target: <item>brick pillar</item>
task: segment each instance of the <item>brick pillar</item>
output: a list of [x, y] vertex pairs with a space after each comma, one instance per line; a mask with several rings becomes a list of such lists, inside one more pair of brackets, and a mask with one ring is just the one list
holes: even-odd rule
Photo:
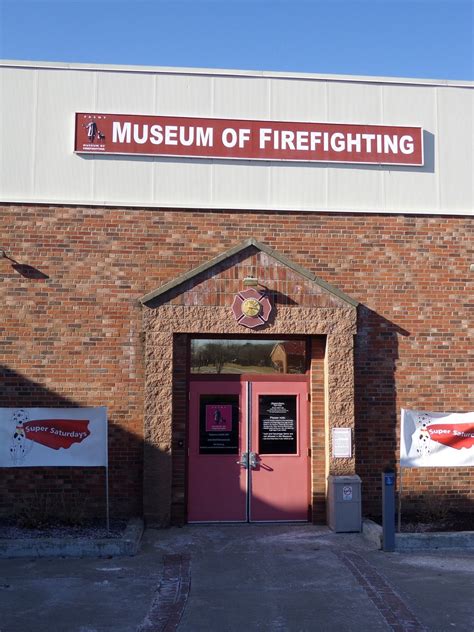
[[172, 472], [171, 453], [172, 426], [173, 342], [173, 333], [160, 333], [151, 326], [147, 331], [146, 346], [146, 360], [147, 366], [145, 390], [144, 458], [144, 496], [143, 500], [144, 516], [148, 525], [167, 526], [170, 520]]
[[189, 388], [187, 377], [188, 360], [187, 356], [188, 348], [188, 336], [184, 334], [174, 334], [173, 339], [173, 398], [172, 421], [172, 487], [171, 510], [171, 524], [182, 525], [186, 522], [186, 479], [187, 455], [187, 431], [188, 397]]
[[325, 362], [326, 374], [325, 378], [326, 402], [327, 437], [329, 453], [329, 469], [328, 474], [339, 475], [350, 475], [355, 474], [355, 444], [353, 450], [352, 458], [332, 458], [332, 428], [337, 427], [351, 428], [353, 440], [355, 423], [354, 406], [354, 343], [353, 334], [349, 332], [342, 333], [332, 334], [327, 335], [327, 345]]
[[326, 481], [327, 463], [325, 425], [324, 378], [325, 336], [313, 336], [311, 340], [311, 369], [310, 373], [311, 379], [310, 387], [311, 399], [311, 476], [312, 504], [312, 519], [314, 524], [326, 524]]

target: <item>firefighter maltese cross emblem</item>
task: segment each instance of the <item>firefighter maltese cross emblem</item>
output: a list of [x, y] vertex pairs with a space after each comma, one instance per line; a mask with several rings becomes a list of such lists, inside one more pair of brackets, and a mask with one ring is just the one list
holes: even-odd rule
[[257, 299], [253, 298], [248, 298], [242, 303], [241, 308], [242, 313], [246, 316], [255, 317], [260, 313], [261, 309], [261, 304]]
[[240, 325], [250, 328], [254, 328], [266, 324], [272, 311], [272, 305], [267, 295], [253, 288], [249, 288], [240, 292], [235, 296], [232, 308], [233, 313], [236, 320]]

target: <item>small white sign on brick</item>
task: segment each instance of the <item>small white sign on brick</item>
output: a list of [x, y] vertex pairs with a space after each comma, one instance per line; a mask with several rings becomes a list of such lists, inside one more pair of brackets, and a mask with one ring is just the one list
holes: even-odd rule
[[352, 433], [351, 428], [332, 428], [332, 454], [333, 458], [351, 458], [352, 454]]

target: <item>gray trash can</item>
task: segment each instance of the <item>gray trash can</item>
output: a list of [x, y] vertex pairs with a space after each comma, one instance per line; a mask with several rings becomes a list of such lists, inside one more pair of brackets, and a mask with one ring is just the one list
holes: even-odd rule
[[358, 475], [348, 476], [336, 476], [330, 475], [328, 478], [328, 505], [329, 527], [336, 532], [361, 532], [362, 528], [361, 501], [361, 480]]

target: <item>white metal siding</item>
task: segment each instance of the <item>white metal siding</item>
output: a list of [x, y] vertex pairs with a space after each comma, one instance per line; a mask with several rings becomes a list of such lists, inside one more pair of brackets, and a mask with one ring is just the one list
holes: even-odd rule
[[[23, 67], [6, 62], [0, 70], [1, 106], [0, 134], [1, 144], [0, 195], [1, 201], [218, 208], [473, 214], [473, 92], [471, 84], [457, 86], [434, 82], [381, 80], [333, 77], [266, 75], [212, 71], [90, 68], [84, 67]], [[231, 118], [422, 126], [425, 131], [425, 167], [402, 167], [167, 158], [83, 155], [73, 154], [74, 114], [79, 111]]]

